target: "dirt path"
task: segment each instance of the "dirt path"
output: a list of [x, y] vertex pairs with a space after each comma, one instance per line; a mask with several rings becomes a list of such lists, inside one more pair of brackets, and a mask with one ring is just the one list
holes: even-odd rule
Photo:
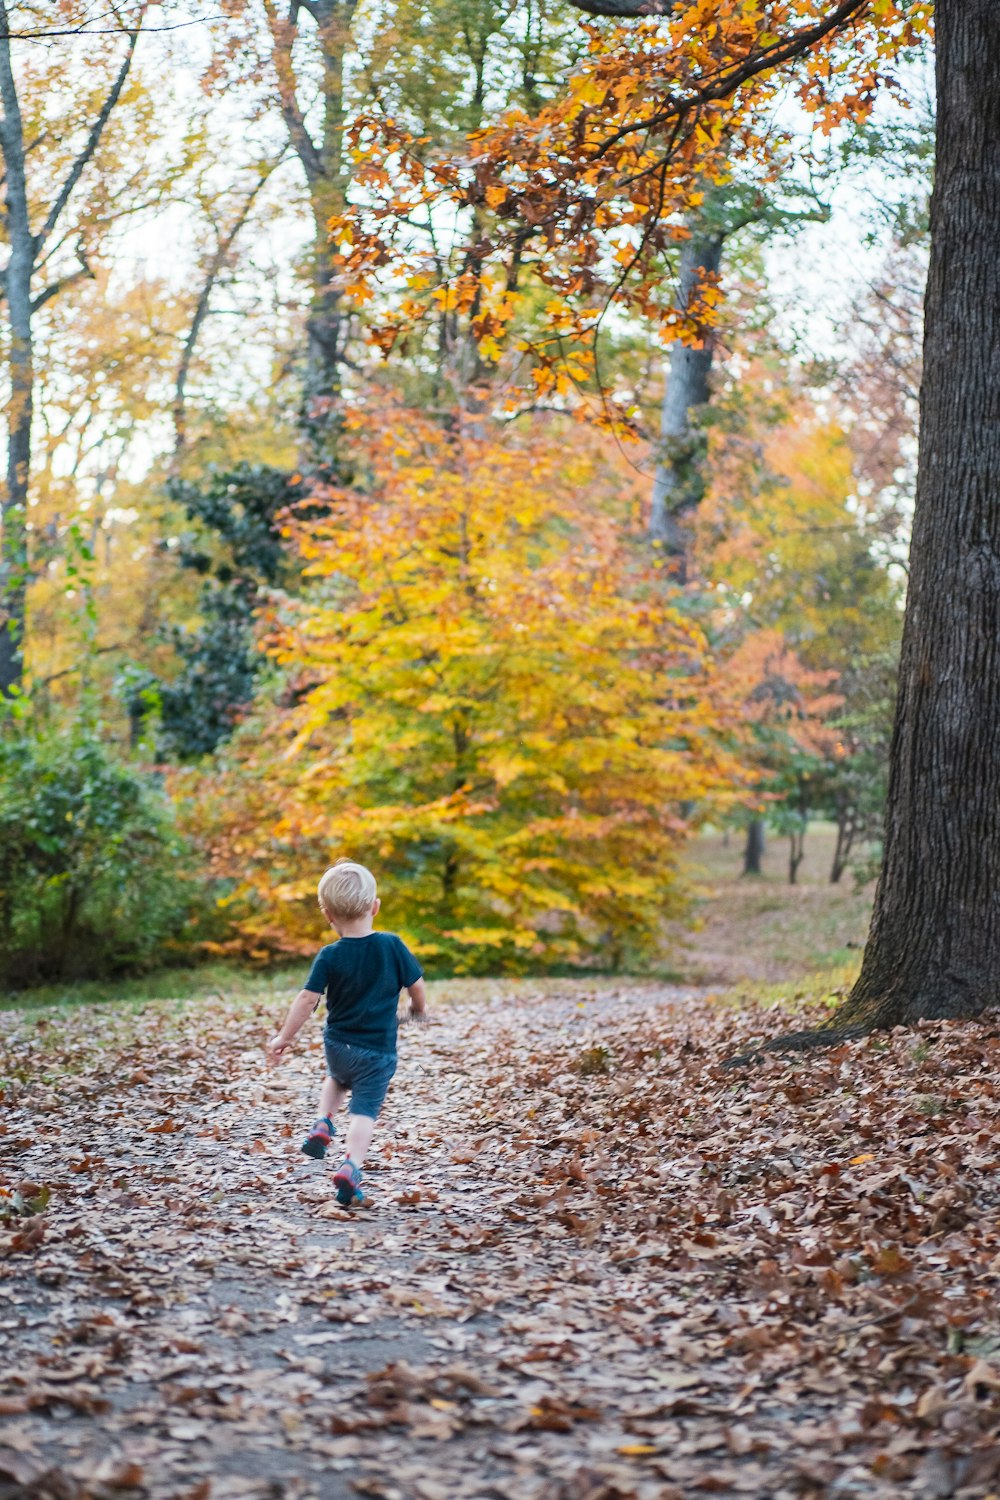
[[[868, 1191], [864, 1174], [885, 1173], [871, 1139], [899, 1107], [896, 1093], [838, 1084], [839, 1060], [803, 1089], [776, 1060], [746, 1082], [715, 1068], [738, 1023], [663, 987], [521, 989], [518, 1001], [485, 981], [474, 1001], [442, 1008], [433, 1027], [403, 1035], [402, 1062], [370, 1166], [371, 1209], [345, 1214], [331, 1201], [328, 1164], [309, 1162], [297, 1149], [321, 1063], [317, 1039], [280, 1073], [261, 1078], [259, 1049], [268, 1021], [251, 1007], [206, 1003], [181, 1010], [70, 1012], [47, 1022], [5, 1014], [3, 1150], [19, 1205], [45, 1209], [7, 1221], [0, 1288], [0, 1499], [299, 1497], [381, 1496], [388, 1500], [601, 1500], [700, 1496], [986, 1496], [1000, 1470], [992, 1345], [1000, 1224], [991, 1149], [981, 1146], [978, 1182], [955, 1192], [954, 1157], [969, 1157], [969, 1141], [918, 1119], [905, 1151], [910, 1183], [926, 1177], [926, 1206], [891, 1174]], [[978, 1283], [948, 1269], [975, 1202]], [[996, 1076], [996, 1043], [987, 1038], [963, 1066], [979, 1085]], [[932, 1046], [917, 1067], [900, 1051], [901, 1090], [939, 1062]], [[982, 1127], [996, 1123], [996, 1095], [979, 1090]], [[857, 1048], [861, 1071], [880, 1057]], [[969, 1040], [945, 1029], [943, 1048]]]
[[850, 872], [835, 886], [828, 881], [836, 835], [830, 827], [821, 825], [810, 828], [797, 884], [788, 884], [784, 841], [772, 840], [765, 855], [763, 875], [749, 879], [741, 877], [741, 841], [710, 832], [693, 839], [685, 852], [684, 872], [693, 889], [695, 928], [687, 921], [675, 923], [670, 930], [672, 966], [690, 982], [726, 988], [749, 982], [793, 986], [817, 970], [858, 963], [869, 925], [873, 887], [859, 888]]

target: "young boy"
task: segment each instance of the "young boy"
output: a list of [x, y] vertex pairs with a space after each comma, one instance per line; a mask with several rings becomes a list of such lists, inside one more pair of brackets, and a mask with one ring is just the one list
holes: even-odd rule
[[282, 1027], [266, 1046], [269, 1064], [282, 1060], [304, 1023], [325, 994], [328, 1011], [324, 1038], [328, 1075], [320, 1092], [319, 1118], [300, 1148], [310, 1157], [323, 1158], [335, 1132], [333, 1117], [351, 1092], [351, 1114], [345, 1142], [345, 1159], [333, 1177], [338, 1201], [345, 1207], [364, 1201], [361, 1186], [361, 1168], [372, 1139], [377, 1118], [396, 1067], [397, 1010], [401, 989], [407, 989], [410, 999], [409, 1020], [426, 1020], [426, 992], [420, 966], [402, 941], [395, 934], [372, 931], [380, 907], [375, 878], [365, 866], [342, 859], [323, 874], [318, 887], [319, 906], [340, 940], [322, 948]]

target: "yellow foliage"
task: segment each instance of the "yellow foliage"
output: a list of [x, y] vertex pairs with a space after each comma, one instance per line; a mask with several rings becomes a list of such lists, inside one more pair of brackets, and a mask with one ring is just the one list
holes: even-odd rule
[[722, 426], [710, 435], [708, 495], [698, 515], [698, 549], [704, 568], [745, 601], [748, 616], [760, 626], [776, 626], [809, 667], [841, 669], [857, 656], [889, 650], [898, 633], [899, 619], [894, 587], [887, 570], [874, 559], [862, 526], [863, 513], [853, 499], [855, 487], [850, 447], [843, 429], [834, 422], [818, 420], [803, 403], [795, 403], [781, 423], [750, 417], [743, 432], [735, 436]]
[[648, 568], [628, 526], [635, 504], [594, 433], [567, 424], [517, 436], [459, 417], [446, 429], [415, 412], [392, 410], [356, 420], [353, 442], [358, 488], [330, 492], [290, 524], [308, 576], [304, 601], [275, 631], [269, 648], [285, 674], [294, 703], [246, 727], [233, 746], [233, 764], [211, 773], [200, 803], [220, 872], [241, 879], [259, 908], [248, 932], [293, 947], [314, 944], [318, 928], [312, 891], [317, 871], [342, 852], [372, 864], [384, 887], [387, 920], [446, 967], [618, 962], [656, 952], [664, 916], [676, 906], [674, 864], [691, 812], [740, 782], [728, 710], [701, 633]]

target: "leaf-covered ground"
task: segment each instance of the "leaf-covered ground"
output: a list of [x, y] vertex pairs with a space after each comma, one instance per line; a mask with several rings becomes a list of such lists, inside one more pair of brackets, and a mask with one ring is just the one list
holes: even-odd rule
[[317, 1033], [282, 1073], [263, 1075], [260, 1049], [278, 1005], [205, 1001], [131, 1011], [110, 1007], [1, 1015], [6, 1214], [0, 1229], [0, 1497], [379, 1497], [610, 1500], [616, 1497], [986, 1496], [1000, 1491], [1000, 1143], [1000, 1041], [995, 1026], [937, 1025], [731, 1073], [719, 1063], [748, 1039], [785, 1023], [777, 1012], [742, 1012], [655, 985], [482, 984], [457, 988], [428, 1029], [403, 1033], [403, 1059], [370, 1167], [371, 1209], [345, 1214], [331, 1201], [328, 1164], [308, 1162], [297, 1149], [321, 1067]]

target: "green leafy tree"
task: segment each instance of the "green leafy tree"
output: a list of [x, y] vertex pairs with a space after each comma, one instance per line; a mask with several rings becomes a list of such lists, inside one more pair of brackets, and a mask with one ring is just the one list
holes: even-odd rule
[[148, 673], [131, 676], [127, 693], [132, 719], [138, 725], [153, 707], [159, 708], [158, 749], [167, 759], [184, 760], [211, 753], [228, 736], [251, 701], [263, 660], [255, 645], [255, 615], [264, 591], [280, 584], [289, 570], [281, 536], [282, 516], [303, 495], [299, 478], [262, 465], [242, 464], [231, 470], [212, 474], [204, 485], [176, 479], [168, 482], [169, 497], [181, 506], [194, 528], [182, 537], [177, 551], [181, 568], [202, 579], [196, 621], [188, 626], [172, 626], [167, 633], [181, 665], [176, 676], [165, 682]]

